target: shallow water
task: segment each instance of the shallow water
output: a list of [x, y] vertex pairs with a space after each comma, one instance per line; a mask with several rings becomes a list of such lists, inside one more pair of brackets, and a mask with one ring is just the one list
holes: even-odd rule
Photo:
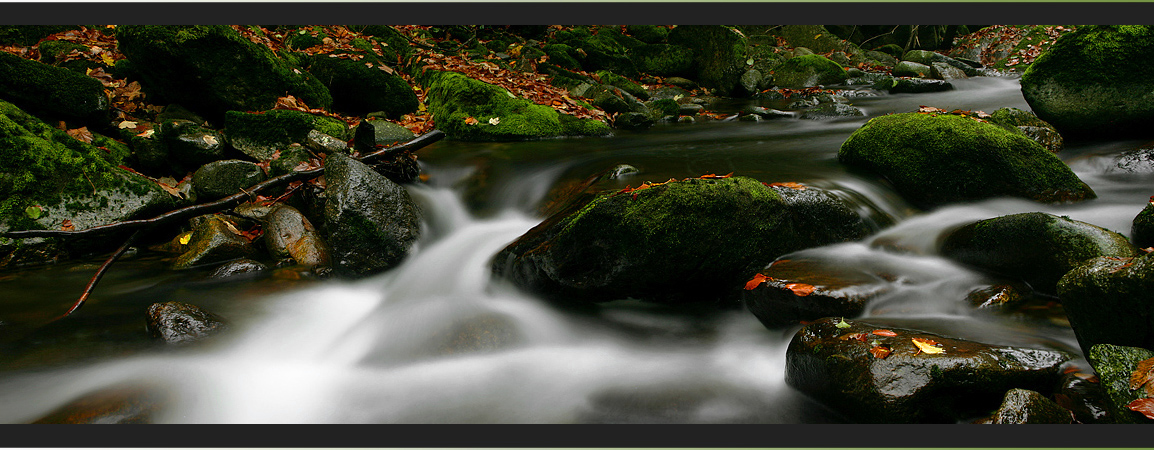
[[[972, 221], [1018, 212], [1044, 211], [1091, 223], [1129, 235], [1130, 223], [1150, 196], [1151, 176], [1107, 174], [1110, 157], [1139, 143], [1119, 142], [1074, 146], [1060, 154], [1100, 197], [1078, 205], [1043, 205], [1017, 199], [995, 199], [920, 212], [876, 179], [850, 174], [835, 161], [838, 147], [866, 118], [837, 121], [715, 122], [658, 126], [641, 132], [619, 132], [615, 137], [484, 144], [440, 142], [418, 152], [430, 183], [408, 189], [425, 210], [425, 234], [413, 255], [393, 271], [362, 280], [317, 282], [270, 279], [239, 283], [196, 282], [203, 272], [165, 272], [163, 262], [145, 254], [116, 264], [78, 315], [44, 326], [76, 298], [99, 261], [71, 263], [0, 275], [0, 423], [31, 422], [77, 398], [111, 386], [145, 386], [165, 398], [153, 421], [184, 423], [838, 423], [840, 416], [784, 385], [784, 351], [795, 329], [768, 330], [744, 309], [704, 312], [622, 300], [580, 313], [559, 309], [488, 275], [488, 259], [541, 220], [547, 205], [590, 177], [623, 163], [639, 168], [638, 174], [596, 183], [596, 189], [618, 189], [644, 182], [732, 172], [770, 182], [799, 181], [828, 189], [852, 203], [879, 231], [861, 241], [806, 250], [788, 257], [821, 259], [895, 274], [894, 289], [869, 304], [865, 316], [893, 324], [992, 343], [1078, 351], [1075, 339], [1059, 312], [999, 314], [973, 309], [964, 294], [994, 280], [937, 256], [938, 243], [951, 229]], [[946, 93], [889, 95], [852, 99], [871, 116], [915, 110], [919, 105], [987, 111], [1006, 106], [1028, 109], [1013, 78], [978, 78], [956, 82], [958, 90]], [[144, 328], [144, 308], [158, 301], [185, 301], [230, 318], [231, 331], [201, 345], [173, 349], [148, 341]], [[714, 109], [734, 113], [744, 102], [728, 101]]]

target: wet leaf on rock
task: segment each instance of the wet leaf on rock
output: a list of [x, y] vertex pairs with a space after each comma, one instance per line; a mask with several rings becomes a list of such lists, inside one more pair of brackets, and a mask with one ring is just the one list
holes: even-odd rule
[[83, 142], [91, 144], [93, 140], [93, 136], [91, 132], [85, 126], [80, 128], [67, 130], [66, 133], [70, 136], [74, 138]]
[[891, 330], [885, 329], [883, 329], [873, 330], [872, 334], [880, 336], [893, 337], [897, 336], [897, 334]]
[[812, 285], [801, 283], [790, 283], [786, 285], [786, 288], [792, 291], [795, 295], [804, 297], [810, 295], [814, 291], [815, 287]]
[[892, 349], [887, 345], [878, 345], [870, 348], [870, 352], [875, 358], [880, 359], [884, 359], [892, 353]]
[[837, 328], [841, 328], [842, 329], [851, 327], [852, 326], [843, 319], [845, 318], [840, 318], [838, 323], [834, 326]]
[[857, 340], [863, 342], [867, 342], [868, 338], [868, 334], [864, 333], [852, 333], [843, 335], [838, 338], [841, 340]]
[[75, 231], [75, 227], [72, 223], [71, 220], [66, 219], [62, 221], [61, 226], [61, 230], [64, 231]]
[[1147, 418], [1154, 420], [1154, 398], [1140, 398], [1128, 403], [1127, 408], [1133, 411], [1141, 413]]
[[941, 344], [931, 339], [919, 338], [911, 338], [911, 340], [920, 351], [929, 354], [941, 354], [945, 353], [944, 349], [937, 347]]
[[1131, 375], [1129, 381], [1129, 389], [1134, 390], [1141, 388], [1145, 385], [1145, 391], [1147, 396], [1154, 397], [1154, 383], [1150, 383], [1154, 380], [1154, 358], [1150, 358], [1139, 362], [1135, 371]]
[[744, 290], [751, 290], [755, 288], [763, 283], [769, 279], [764, 274], [758, 273], [750, 280], [746, 284]]
[[27, 217], [33, 220], [37, 219], [41, 216], [42, 212], [42, 208], [38, 205], [33, 205], [26, 208], [24, 212]]

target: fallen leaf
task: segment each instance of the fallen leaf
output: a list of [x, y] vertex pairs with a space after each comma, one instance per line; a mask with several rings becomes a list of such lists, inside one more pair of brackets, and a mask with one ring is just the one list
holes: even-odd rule
[[849, 334], [843, 335], [838, 338], [841, 340], [857, 340], [865, 343], [868, 339], [868, 335], [864, 333], [851, 333]]
[[1138, 363], [1135, 371], [1131, 375], [1129, 379], [1129, 389], [1135, 390], [1145, 386], [1145, 391], [1148, 396], [1154, 397], [1154, 371], [1154, 358], [1149, 358]]
[[150, 129], [143, 132], [136, 135], [136, 136], [145, 138], [149, 138], [154, 134], [154, 130]]
[[1127, 408], [1131, 410], [1142, 414], [1149, 419], [1154, 419], [1154, 398], [1139, 398], [1127, 404]]
[[80, 127], [82, 128], [67, 130], [66, 133], [76, 139], [89, 144], [93, 142], [93, 136], [91, 132], [85, 127]]
[[67, 219], [66, 219], [62, 221], [61, 226], [61, 230], [64, 231], [75, 231], [75, 228], [71, 221]]
[[497, 125], [500, 123], [500, 119], [498, 117], [494, 117], [488, 120], [490, 125]]
[[35, 220], [39, 218], [43, 212], [42, 208], [38, 205], [33, 205], [25, 208], [25, 214], [29, 219]]
[[110, 66], [116, 65], [115, 64], [115, 62], [113, 58], [106, 53], [102, 53], [101, 56], [102, 61], [105, 65]]
[[879, 359], [884, 359], [892, 353], [892, 349], [888, 346], [884, 345], [874, 346], [868, 351], [876, 358]]
[[764, 274], [758, 273], [752, 279], [747, 282], [745, 286], [745, 290], [751, 290], [755, 288], [763, 283], [768, 279]]
[[785, 187], [797, 190], [805, 190], [806, 186], [799, 183], [793, 182], [781, 182], [777, 183], [772, 183], [767, 186], [773, 187], [778, 186]]
[[203, 135], [203, 140], [206, 144], [211, 145], [216, 145], [218, 142], [214, 136], [210, 135], [205, 135], [204, 137]]
[[852, 326], [844, 320], [844, 318], [840, 318], [838, 323], [834, 326], [837, 328], [848, 328]]
[[119, 129], [126, 129], [131, 128], [135, 129], [138, 125], [137, 122], [131, 121], [122, 121], [118, 126]]
[[180, 235], [179, 238], [178, 242], [182, 245], [186, 245], [191, 241], [192, 233], [193, 232], [187, 232]]
[[471, 116], [464, 119], [465, 124], [470, 125], [474, 125], [478, 123], [479, 121], [473, 117], [472, 118]]
[[945, 353], [944, 349], [938, 347], [939, 343], [931, 339], [917, 338], [911, 338], [911, 340], [920, 351], [929, 354], [941, 354]]
[[786, 285], [786, 288], [792, 291], [795, 295], [803, 297], [809, 295], [814, 291], [815, 287], [812, 285], [801, 283], [790, 283]]
[[880, 336], [893, 337], [897, 336], [897, 334], [891, 330], [885, 329], [880, 329], [878, 330], [873, 330], [872, 334]]

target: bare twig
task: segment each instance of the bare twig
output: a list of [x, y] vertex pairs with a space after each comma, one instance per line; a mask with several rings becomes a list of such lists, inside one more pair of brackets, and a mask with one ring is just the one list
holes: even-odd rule
[[76, 311], [85, 303], [95, 286], [114, 262], [128, 250], [135, 241], [145, 230], [137, 230], [115, 251], [107, 258], [87, 284], [84, 291], [79, 298], [68, 311], [52, 320], [53, 322], [64, 318]]

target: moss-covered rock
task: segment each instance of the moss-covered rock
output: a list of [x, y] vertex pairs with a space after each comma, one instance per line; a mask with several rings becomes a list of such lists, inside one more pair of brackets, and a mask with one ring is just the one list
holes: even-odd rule
[[423, 83], [426, 87], [428, 104], [437, 127], [452, 139], [478, 141], [509, 141], [569, 135], [603, 135], [609, 132], [608, 126], [597, 120], [572, 118], [562, 121], [563, 116], [551, 107], [535, 104], [525, 99], [516, 97], [504, 88], [472, 79], [460, 73], [431, 71], [425, 74]]
[[1143, 424], [1154, 423], [1154, 421], [1137, 412], [1129, 409], [1127, 405], [1138, 399], [1154, 397], [1147, 394], [1144, 388], [1131, 389], [1131, 376], [1137, 369], [1140, 362], [1154, 357], [1154, 352], [1147, 348], [1132, 347], [1106, 344], [1093, 346], [1087, 354], [1088, 358], [1101, 381], [1101, 385], [1106, 394], [1107, 402], [1110, 409], [1111, 415], [1116, 423]]
[[1052, 152], [1057, 153], [1063, 148], [1063, 139], [1057, 130], [1050, 124], [1040, 119], [1031, 112], [1009, 107], [996, 110], [990, 115], [989, 121], [1006, 128], [1019, 130], [1045, 147]]
[[1154, 254], [1145, 254], [1134, 258], [1102, 257], [1093, 259], [1065, 274], [1058, 283], [1057, 292], [1083, 351], [1088, 353], [1094, 345], [1101, 344], [1154, 348], [1154, 322], [1149, 318], [1154, 317]]
[[732, 93], [745, 69], [744, 62], [745, 43], [741, 35], [729, 27], [718, 25], [683, 25], [675, 28], [670, 32], [668, 39], [670, 44], [681, 46], [692, 50], [694, 61], [693, 77], [701, 86], [716, 90], [716, 94], [726, 96]]
[[918, 93], [941, 92], [954, 89], [953, 85], [947, 81], [922, 78], [898, 77], [900, 78], [884, 78], [876, 82], [872, 88], [882, 90], [887, 90], [891, 93], [895, 94], [902, 93]]
[[793, 89], [798, 89], [820, 85], [831, 85], [843, 83], [847, 78], [844, 67], [821, 55], [805, 55], [788, 59], [774, 70], [774, 76], [775, 84], [781, 87]]
[[[1058, 351], [999, 346], [946, 337], [911, 329], [895, 328], [873, 323], [832, 318], [823, 318], [802, 328], [793, 338], [786, 351], [786, 383], [856, 421], [872, 423], [895, 423], [952, 422], [992, 411], [997, 407], [1008, 388], [1023, 388], [1048, 393], [1059, 377], [1062, 364], [1072, 356]], [[937, 349], [936, 353], [922, 351], [913, 340], [921, 339], [924, 346]], [[873, 334], [882, 328], [893, 333]]]
[[265, 180], [265, 174], [261, 168], [254, 163], [240, 160], [221, 160], [208, 163], [201, 167], [193, 174], [192, 181], [198, 200], [203, 201], [212, 201], [239, 193]]
[[900, 58], [904, 61], [918, 63], [927, 66], [931, 66], [936, 63], [942, 63], [954, 68], [963, 72], [965, 76], [976, 76], [979, 74], [977, 69], [965, 63], [945, 55], [936, 52], [925, 50], [909, 50]]
[[1037, 116], [1055, 126], [1065, 137], [1073, 139], [1115, 139], [1126, 136], [1152, 136], [1154, 131], [1148, 124], [1154, 119], [1154, 68], [1144, 62], [1154, 59], [1154, 27], [1142, 25], [1085, 26], [1059, 38], [1051, 48], [1038, 57], [1022, 75], [1021, 82], [1023, 95]]
[[61, 67], [83, 74], [89, 69], [94, 69], [98, 67], [106, 67], [98, 63], [83, 58], [68, 60], [68, 55], [85, 54], [91, 51], [88, 46], [64, 40], [52, 40], [40, 43], [37, 48], [40, 54], [39, 61], [45, 64]]
[[239, 235], [239, 227], [233, 223], [235, 219], [222, 215], [209, 215], [192, 219], [193, 228], [186, 251], [174, 260], [173, 265], [174, 269], [185, 269], [243, 258], [255, 258], [258, 252], [249, 240]]
[[71, 30], [77, 30], [82, 27], [79, 25], [8, 25], [4, 26], [0, 26], [0, 45], [34, 46], [41, 40], [53, 34]]
[[694, 64], [694, 53], [692, 49], [680, 45], [662, 44], [651, 44], [639, 48], [633, 51], [638, 70], [647, 74], [659, 76], [694, 76], [693, 70]]
[[323, 108], [331, 106], [332, 98], [327, 90], [318, 80], [281, 59], [263, 45], [250, 42], [230, 27], [222, 25], [200, 26], [125, 25], [117, 29], [119, 48], [129, 59], [147, 91], [206, 115], [211, 119], [218, 119], [228, 110], [260, 111], [272, 108], [278, 98], [289, 93], [312, 107]]
[[26, 60], [10, 53], [0, 52], [0, 97], [30, 111], [66, 118], [99, 119], [108, 111], [109, 102], [100, 81], [64, 68], [55, 67], [36, 61]]
[[1052, 400], [1035, 391], [1016, 388], [1007, 391], [999, 408], [986, 423], [993, 424], [1072, 424], [1072, 417], [1071, 413]]
[[1137, 253], [1125, 236], [1090, 224], [1040, 212], [1034, 212], [1003, 216], [980, 221], [963, 226], [949, 235], [942, 245], [941, 253], [948, 258], [995, 273], [1024, 280], [1037, 290], [1051, 294], [1056, 293], [1056, 284], [1063, 275], [1088, 260], [1099, 256], [1120, 257], [1132, 257]]
[[931, 77], [932, 68], [930, 66], [911, 61], [901, 61], [895, 65], [892, 72], [895, 77], [904, 77], [927, 78]]
[[557, 301], [583, 303], [632, 298], [669, 303], [733, 301], [749, 276], [782, 254], [804, 248], [862, 238], [869, 230], [855, 212], [815, 187], [804, 190], [768, 186], [750, 178], [734, 177], [722, 179], [686, 179], [634, 190], [601, 194], [584, 204], [574, 204], [549, 218], [502, 250], [492, 261], [493, 273], [511, 279], [515, 284]]
[[1097, 197], [1093, 191], [1074, 174], [1066, 164], [1036, 142], [1021, 134], [963, 116], [904, 113], [873, 118], [851, 135], [840, 148], [837, 159], [843, 164], [880, 175], [890, 181], [902, 196], [924, 207], [1003, 196], [1013, 196], [1051, 203], [1080, 201]]
[[183, 173], [224, 157], [226, 148], [224, 136], [220, 132], [202, 126], [192, 121], [176, 119], [164, 121], [157, 128], [153, 138], [162, 148], [157, 151], [163, 152], [163, 157], [175, 173]]
[[839, 38], [821, 25], [783, 25], [770, 27], [767, 31], [773, 35], [781, 37], [792, 47], [804, 47], [818, 53], [825, 53], [842, 51], [851, 54], [861, 53], [861, 49], [857, 45]]
[[599, 71], [595, 74], [600, 78], [602, 83], [611, 85], [620, 89], [642, 100], [648, 100], [650, 96], [646, 90], [634, 81], [609, 71]]
[[293, 110], [271, 110], [260, 113], [248, 113], [236, 111], [230, 111], [225, 114], [225, 131], [230, 145], [257, 161], [262, 161], [271, 159], [276, 150], [284, 148], [293, 143], [306, 143], [309, 131], [314, 130], [341, 139], [350, 138], [349, 126], [341, 120], [325, 116], [315, 115]]
[[670, 30], [668, 27], [652, 25], [628, 25], [625, 30], [629, 35], [647, 44], [654, 44], [662, 42], [668, 37]]
[[[379, 111], [383, 112], [390, 118], [397, 119], [406, 114], [414, 112], [418, 109], [418, 100], [411, 86], [401, 77], [381, 69], [387, 63], [377, 58], [370, 52], [358, 52], [362, 59], [356, 60], [322, 54], [312, 58], [308, 71], [327, 87], [332, 96], [334, 108], [355, 115], [360, 115]], [[372, 68], [365, 64], [373, 64]], [[365, 54], [373, 57], [366, 58]]]
[[[621, 42], [626, 42], [619, 33], [608, 27], [599, 30], [595, 35], [590, 28], [578, 27], [555, 33], [554, 44], [568, 45], [573, 50], [565, 53], [578, 61], [585, 71], [609, 70], [628, 77], [633, 77], [637, 75], [637, 67], [629, 56], [630, 48]], [[546, 52], [551, 55], [561, 48], [545, 48]], [[637, 44], [644, 44], [637, 40]]]
[[548, 58], [548, 62], [567, 69], [582, 70], [582, 66], [580, 62], [576, 57], [576, 52], [573, 47], [563, 44], [549, 44], [542, 47]]
[[421, 225], [420, 210], [404, 188], [375, 172], [366, 165], [344, 154], [338, 153], [327, 157], [325, 168], [326, 186], [325, 191], [324, 222], [332, 252], [333, 269], [339, 274], [345, 276], [365, 276], [395, 267], [407, 256], [420, 235]]
[[1153, 196], [1143, 209], [1134, 219], [1132, 223], [1131, 234], [1132, 243], [1139, 248], [1145, 248], [1154, 247], [1154, 198]]

